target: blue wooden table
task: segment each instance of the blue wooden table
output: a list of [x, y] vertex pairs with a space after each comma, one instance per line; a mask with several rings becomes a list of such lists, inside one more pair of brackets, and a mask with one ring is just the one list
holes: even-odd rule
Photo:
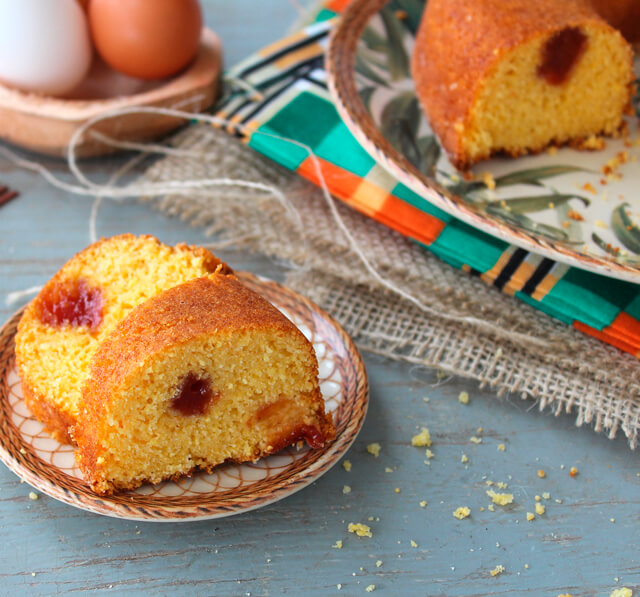
[[[340, 464], [306, 489], [276, 504], [230, 518], [190, 523], [137, 523], [93, 515], [42, 496], [36, 500], [29, 499], [30, 487], [0, 465], [0, 595], [114, 594], [205, 595], [363, 595], [368, 593], [391, 595], [607, 595], [624, 585], [640, 595], [640, 456], [630, 451], [623, 438], [611, 441], [587, 428], [576, 429], [571, 416], [542, 414], [516, 396], [500, 399], [466, 381], [364, 354], [371, 385], [370, 410], [361, 434], [347, 456], [353, 466], [349, 473]], [[7, 293], [43, 283], [74, 253], [89, 243], [88, 221], [92, 200], [58, 191], [36, 174], [22, 171], [0, 158], [0, 182], [21, 191], [20, 197], [0, 209], [0, 324], [18, 307], [4, 304]], [[207, 23], [221, 35], [227, 51], [227, 65], [284, 34], [297, 16], [296, 5], [285, 0], [226, 2], [204, 2]], [[106, 204], [99, 213], [98, 234], [106, 236], [124, 232], [153, 234], [166, 242], [205, 242], [204, 234], [132, 200], [120, 205]], [[279, 279], [283, 272], [276, 263], [231, 249], [219, 255], [235, 267]], [[425, 448], [411, 447], [411, 439], [424, 425], [431, 430], [433, 458], [425, 458]], [[514, 494], [513, 505], [489, 507], [488, 489]], [[87, 167], [95, 176], [112, 166], [113, 158], [89, 161]], [[358, 537], [346, 529], [351, 522], [370, 525], [373, 537]], [[71, 180], [64, 161], [42, 160], [63, 179]], [[536, 511], [536, 495], [546, 510], [528, 522], [527, 513]], [[460, 507], [469, 507], [471, 516], [458, 520], [452, 513]], [[372, 441], [381, 444], [378, 458], [365, 449]], [[461, 391], [469, 392], [469, 405], [458, 402]]]

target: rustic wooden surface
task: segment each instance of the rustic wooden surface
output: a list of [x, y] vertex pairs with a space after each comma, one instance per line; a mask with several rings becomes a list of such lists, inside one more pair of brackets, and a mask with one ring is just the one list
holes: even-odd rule
[[[365, 595], [368, 585], [375, 585], [375, 594], [396, 595], [607, 595], [623, 585], [640, 592], [640, 476], [639, 455], [630, 451], [622, 438], [611, 441], [587, 428], [576, 429], [571, 416], [542, 414], [515, 395], [501, 399], [461, 379], [440, 378], [435, 373], [365, 355], [371, 382], [371, 406], [363, 430], [348, 455], [351, 472], [338, 465], [313, 485], [275, 505], [226, 519], [192, 523], [140, 524], [88, 514], [42, 496], [36, 502], [29, 499], [30, 488], [0, 465], [0, 595], [118, 594], [201, 595]], [[17, 169], [0, 157], [0, 182], [20, 191], [20, 197], [0, 208], [0, 324], [18, 307], [4, 304], [8, 293], [42, 283], [74, 253], [89, 243], [88, 220], [92, 201], [54, 189], [38, 175]], [[227, 49], [227, 65], [284, 33], [297, 16], [289, 0], [218, 2], [204, 2], [208, 25], [219, 32]], [[152, 233], [167, 242], [205, 242], [203, 234], [131, 200], [121, 205], [106, 204], [99, 214], [98, 233], [105, 236], [123, 232]], [[277, 264], [235, 250], [220, 254], [234, 266], [279, 279], [283, 272]], [[489, 511], [486, 480], [507, 482], [515, 504]], [[412, 436], [424, 425], [432, 431], [434, 458], [426, 466], [424, 449], [410, 446]], [[550, 494], [545, 514], [528, 523], [525, 514], [534, 511], [535, 495]], [[346, 531], [350, 521], [370, 524], [373, 538], [361, 538]], [[87, 162], [94, 177], [112, 170], [115, 158]], [[65, 163], [44, 159], [44, 163], [68, 181]], [[460, 506], [469, 506], [472, 516], [458, 521], [451, 513]], [[369, 442], [380, 442], [381, 452], [377, 459], [366, 451]], [[457, 401], [461, 390], [470, 393], [467, 407]], [[493, 577], [489, 572], [500, 564], [504, 573]], [[572, 465], [580, 471], [575, 478], [568, 474]], [[471, 436], [482, 436], [482, 444], [472, 443]], [[546, 471], [546, 478], [537, 477], [538, 468]], [[343, 549], [331, 547], [342, 539]]]

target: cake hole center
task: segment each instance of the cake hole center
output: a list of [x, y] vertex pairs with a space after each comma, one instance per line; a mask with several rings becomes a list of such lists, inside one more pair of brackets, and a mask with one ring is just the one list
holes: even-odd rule
[[85, 279], [76, 279], [61, 283], [52, 285], [41, 295], [40, 310], [40, 318], [43, 323], [58, 327], [69, 325], [76, 327], [87, 326], [92, 329], [98, 328], [102, 320], [103, 298], [100, 288], [92, 288]]
[[550, 85], [562, 85], [568, 80], [573, 70], [586, 49], [588, 40], [586, 35], [577, 27], [567, 27], [554, 34], [545, 44], [541, 53], [542, 60], [538, 68], [538, 76], [543, 77]]
[[210, 405], [219, 394], [212, 389], [210, 381], [207, 379], [199, 377], [190, 372], [182, 381], [171, 401], [171, 408], [180, 414], [185, 416], [196, 415], [202, 415], [206, 413]]

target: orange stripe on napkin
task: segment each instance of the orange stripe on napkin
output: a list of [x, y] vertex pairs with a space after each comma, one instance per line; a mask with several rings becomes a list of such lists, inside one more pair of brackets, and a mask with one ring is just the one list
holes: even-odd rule
[[[370, 182], [325, 160], [316, 157], [320, 166], [324, 180], [331, 193], [366, 215], [401, 233], [427, 245], [432, 244], [438, 237], [445, 226], [444, 222], [410, 205]], [[315, 184], [320, 184], [315, 163], [312, 158], [308, 157], [297, 168], [298, 173]]]
[[331, 0], [325, 4], [325, 8], [335, 12], [341, 12], [344, 10], [351, 0]]
[[632, 354], [638, 357], [640, 353], [637, 343], [633, 344], [628, 342], [621, 338], [619, 336], [616, 332], [612, 333], [610, 330], [615, 323], [601, 331], [578, 321], [573, 321], [573, 327], [597, 339], [610, 344], [624, 351]]

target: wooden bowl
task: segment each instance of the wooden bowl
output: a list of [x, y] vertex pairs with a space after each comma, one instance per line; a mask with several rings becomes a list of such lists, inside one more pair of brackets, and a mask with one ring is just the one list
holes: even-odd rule
[[[63, 98], [57, 98], [28, 93], [0, 85], [0, 138], [27, 149], [53, 156], [64, 156], [71, 138], [78, 128], [93, 118], [120, 109], [129, 109], [137, 107], [152, 107], [173, 108], [192, 113], [200, 112], [212, 104], [217, 95], [222, 62], [221, 42], [214, 32], [205, 28], [202, 33], [200, 48], [196, 57], [189, 67], [174, 77], [153, 81], [143, 81], [117, 73], [96, 58], [89, 74], [79, 87]], [[118, 140], [138, 142], [157, 138], [184, 124], [186, 120], [172, 116], [148, 113], [127, 113], [97, 122], [89, 129]], [[81, 157], [102, 155], [119, 150], [94, 138], [88, 131], [76, 146], [76, 156]]]

